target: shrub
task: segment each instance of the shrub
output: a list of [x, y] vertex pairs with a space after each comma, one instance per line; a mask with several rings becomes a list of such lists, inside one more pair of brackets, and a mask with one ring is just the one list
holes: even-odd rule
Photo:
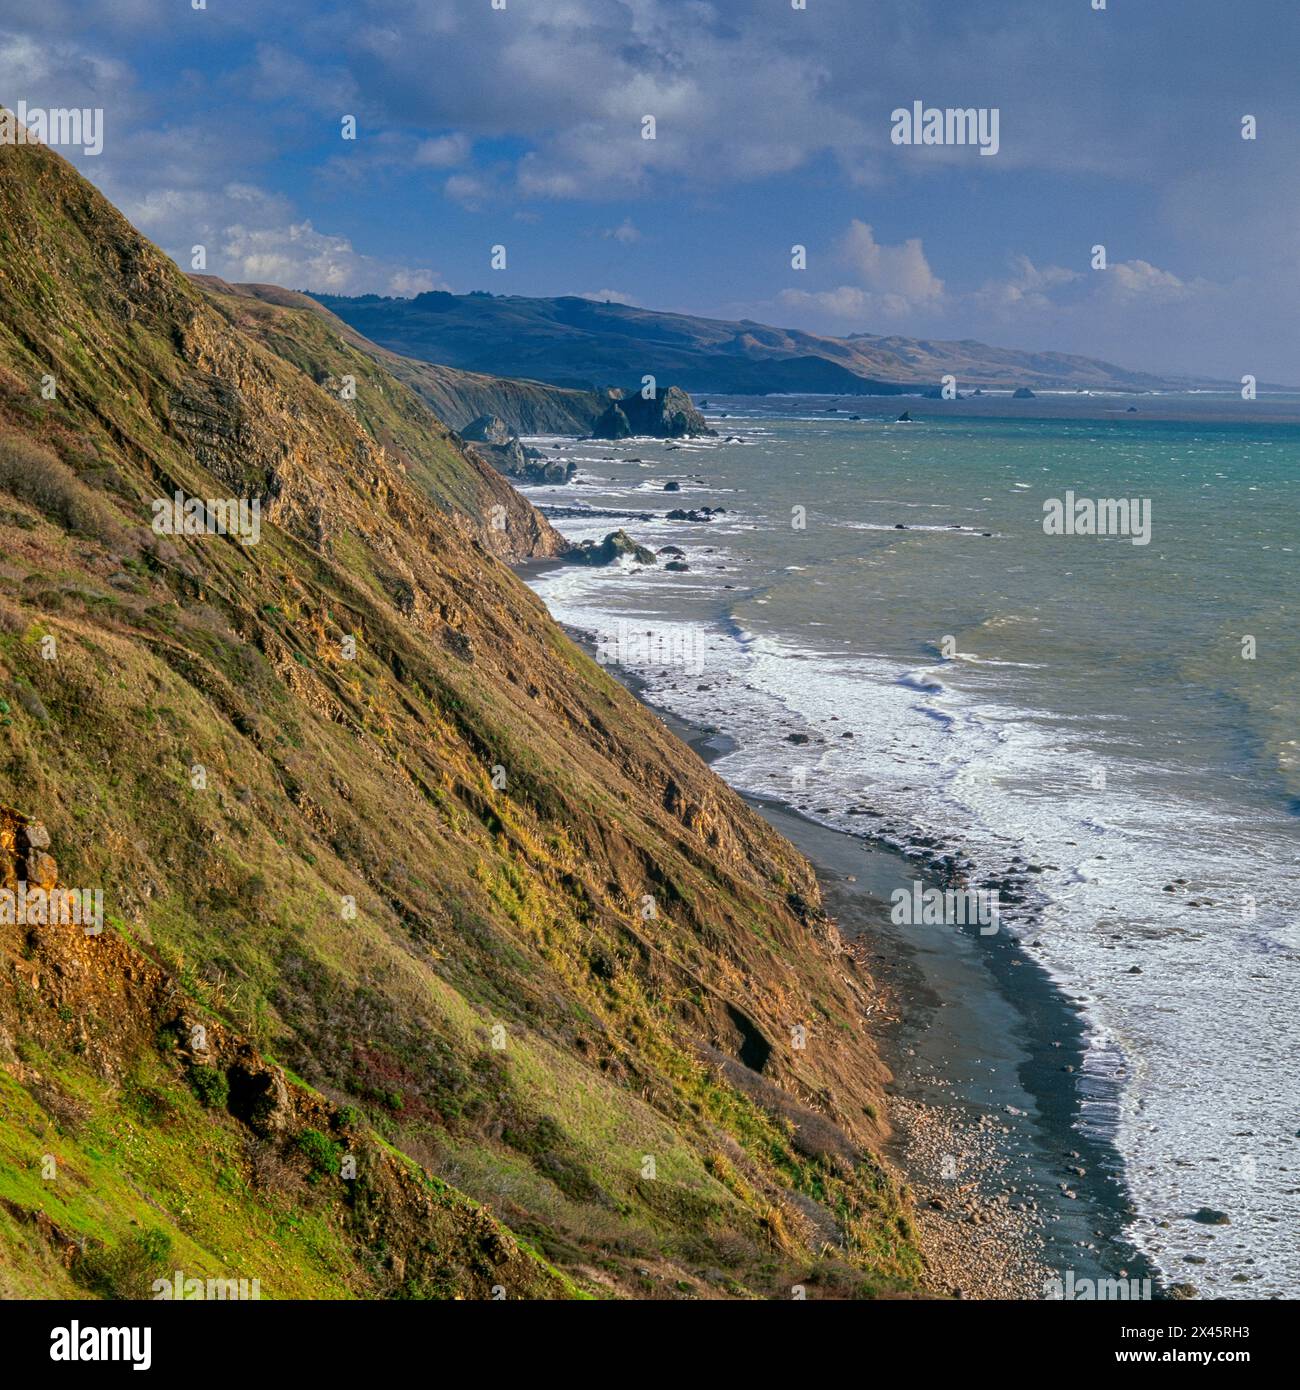
[[0, 488], [34, 508], [50, 520], [75, 533], [118, 548], [130, 548], [125, 532], [105, 500], [84, 485], [73, 471], [50, 451], [18, 433], [7, 431], [0, 435]]
[[227, 1109], [229, 1097], [229, 1085], [225, 1073], [209, 1065], [197, 1064], [189, 1068], [188, 1079], [201, 1103], [209, 1109]]
[[256, 1191], [275, 1193], [295, 1198], [305, 1187], [304, 1179], [296, 1164], [286, 1161], [286, 1155], [272, 1142], [249, 1135], [243, 1144], [250, 1186]]
[[92, 1248], [80, 1256], [74, 1268], [74, 1276], [88, 1289], [104, 1298], [123, 1299], [145, 1299], [151, 1297], [153, 1281], [166, 1273], [171, 1262], [172, 1240], [165, 1231], [154, 1229], [134, 1234], [116, 1247]]
[[20, 635], [26, 631], [29, 621], [18, 608], [11, 605], [7, 599], [0, 597], [0, 634], [11, 635]]
[[307, 1129], [299, 1137], [297, 1141], [299, 1149], [307, 1156], [312, 1165], [314, 1178], [323, 1175], [338, 1176], [341, 1171], [342, 1150], [340, 1145], [332, 1141], [315, 1129]]

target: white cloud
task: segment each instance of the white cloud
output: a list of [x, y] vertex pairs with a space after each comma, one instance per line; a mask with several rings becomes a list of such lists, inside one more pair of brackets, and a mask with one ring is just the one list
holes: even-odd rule
[[1052, 307], [1052, 292], [1059, 287], [1075, 284], [1083, 278], [1081, 272], [1058, 266], [1038, 267], [1025, 254], [1015, 254], [1011, 259], [1013, 273], [1008, 277], [989, 281], [966, 297], [969, 303], [981, 306], [992, 315], [1003, 318], [1029, 311], [1047, 310]]
[[1105, 285], [1113, 297], [1123, 299], [1140, 299], [1146, 302], [1172, 302], [1185, 299], [1196, 293], [1195, 287], [1186, 283], [1177, 276], [1140, 259], [1113, 264], [1105, 274]]
[[[1246, 299], [1246, 289], [1181, 276], [1141, 258], [1112, 263], [1107, 271], [1038, 264], [1022, 252], [1009, 257], [1009, 273], [969, 291], [953, 291], [931, 267], [920, 240], [913, 237], [895, 245], [879, 243], [871, 226], [856, 219], [836, 247], [839, 260], [855, 270], [858, 283], [808, 291], [786, 288], [776, 301], [801, 326], [842, 335], [849, 330], [873, 330], [891, 324], [909, 334], [958, 338], [974, 336], [1024, 347], [1045, 346], [1142, 366], [1155, 371], [1196, 371], [1196, 363], [1169, 349], [1168, 343], [1204, 344]], [[1238, 355], [1249, 364], [1252, 355], [1237, 348]], [[759, 318], [772, 306], [754, 306]], [[1228, 376], [1251, 369], [1233, 367]]]
[[358, 256], [347, 238], [318, 233], [309, 220], [283, 227], [252, 228], [239, 224], [226, 227], [218, 250], [221, 262], [227, 269], [225, 278], [277, 284], [293, 288], [313, 288], [338, 293], [347, 291], [355, 282]]
[[517, 184], [519, 192], [525, 197], [567, 199], [582, 196], [584, 192], [583, 186], [576, 174], [552, 167], [535, 153], [529, 153], [520, 160], [517, 169]]
[[403, 269], [395, 272], [390, 276], [387, 286], [388, 293], [398, 297], [410, 297], [433, 290], [448, 288], [441, 278], [429, 270], [409, 270]]
[[472, 147], [471, 141], [465, 135], [456, 133], [424, 140], [417, 145], [412, 162], [419, 167], [450, 168], [463, 164], [469, 157]]
[[943, 298], [944, 283], [933, 272], [927, 260], [919, 238], [911, 238], [897, 245], [885, 245], [878, 242], [870, 225], [855, 218], [841, 244], [840, 253], [843, 260], [857, 272], [864, 285], [881, 295], [895, 298], [912, 307], [928, 307]]
[[945, 283], [933, 272], [919, 238], [911, 238], [893, 246], [877, 241], [872, 226], [855, 218], [836, 248], [836, 260], [854, 271], [860, 283], [820, 291], [784, 290], [778, 297], [783, 307], [834, 320], [851, 321], [860, 326], [876, 318], [899, 320], [938, 310], [945, 301]]
[[447, 197], [471, 210], [478, 210], [486, 202], [492, 200], [494, 191], [492, 181], [475, 174], [455, 174], [448, 178], [444, 185], [444, 191]]
[[783, 290], [778, 297], [780, 303], [787, 308], [799, 311], [810, 311], [816, 315], [835, 319], [867, 321], [875, 307], [872, 297], [860, 288], [849, 286], [841, 286], [832, 290], [810, 292], [791, 289]]
[[634, 298], [617, 290], [604, 289], [598, 291], [581, 293], [576, 297], [599, 302], [609, 302], [629, 307], [640, 307]]
[[37, 40], [26, 34], [0, 31], [0, 103], [11, 109], [20, 98], [30, 106], [74, 106], [102, 104], [107, 97], [125, 101], [133, 76], [125, 64], [89, 51], [74, 42], [63, 40]]
[[630, 217], [626, 217], [617, 227], [605, 229], [601, 235], [607, 239], [612, 239], [626, 245], [634, 244], [641, 240], [642, 235], [638, 228], [634, 225]]
[[317, 230], [311, 220], [296, 217], [291, 201], [249, 184], [232, 182], [218, 189], [155, 188], [136, 199], [119, 200], [127, 217], [189, 270], [192, 246], [204, 245], [207, 256], [206, 272], [227, 280], [272, 283], [290, 288], [345, 293], [375, 292], [408, 295], [447, 286], [434, 271], [363, 254], [347, 238]]

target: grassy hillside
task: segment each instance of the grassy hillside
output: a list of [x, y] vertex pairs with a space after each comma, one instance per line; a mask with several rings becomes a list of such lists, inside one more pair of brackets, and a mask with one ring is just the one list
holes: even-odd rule
[[[459, 432], [480, 416], [493, 415], [505, 421], [516, 434], [588, 435], [608, 405], [608, 395], [458, 369], [402, 356], [371, 342], [312, 297], [275, 286], [256, 284], [231, 285], [212, 276], [191, 277], [233, 313], [246, 315], [243, 326], [275, 331], [336, 350], [345, 345], [375, 359], [386, 374], [411, 388], [448, 427]], [[290, 332], [285, 326], [290, 319], [310, 313], [324, 325]], [[241, 300], [301, 313], [278, 315], [260, 311], [251, 304], [233, 305], [230, 300]], [[316, 364], [298, 348], [284, 354], [310, 371]]]
[[[62, 160], [42, 148], [0, 149], [0, 709], [0, 875], [10, 881], [48, 867], [30, 837], [46, 826], [61, 884], [103, 888], [108, 928], [0, 926], [0, 1292], [127, 1295], [159, 1267], [259, 1277], [269, 1295], [478, 1297], [500, 1282], [514, 1295], [783, 1296], [799, 1281], [815, 1296], [914, 1288], [923, 1277], [903, 1197], [874, 1155], [883, 1136], [882, 1070], [861, 1025], [872, 986], [838, 950], [807, 864], [563, 634], [494, 552], [502, 543], [480, 509], [498, 494], [404, 389], [346, 343], [312, 338], [303, 318], [215, 300], [187, 280]], [[174, 493], [261, 499], [261, 538], [152, 535], [150, 501]], [[344, 1153], [361, 1155], [364, 1189], [335, 1174]], [[356, 376], [355, 400], [334, 390], [339, 374]], [[204, 1020], [209, 1052], [193, 1047], [194, 1020]]]

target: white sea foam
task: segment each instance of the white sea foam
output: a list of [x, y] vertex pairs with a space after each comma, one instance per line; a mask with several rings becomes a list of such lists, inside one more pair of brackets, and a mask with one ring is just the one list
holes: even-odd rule
[[[1260, 892], [1279, 883], [1278, 863], [1256, 847], [1259, 828], [1220, 803], [1205, 805], [1160, 791], [1160, 771], [1132, 760], [1119, 742], [1105, 754], [1106, 794], [1100, 799], [1090, 780], [1098, 763], [1095, 744], [1056, 715], [1009, 700], [1014, 673], [981, 675], [962, 660], [909, 668], [887, 660], [817, 651], [735, 623], [709, 631], [701, 676], [661, 669], [641, 670], [650, 700], [696, 723], [717, 725], [737, 739], [737, 748], [715, 765], [738, 788], [800, 801], [810, 815], [840, 829], [861, 829], [849, 805], [879, 810], [900, 841], [905, 828], [933, 835], [970, 854], [983, 872], [1007, 873], [1014, 853], [1041, 867], [1032, 936], [1046, 965], [1072, 994], [1083, 997], [1092, 1040], [1083, 1065], [1084, 1122], [1106, 1132], [1123, 1153], [1138, 1212], [1131, 1235], [1172, 1280], [1186, 1279], [1185, 1255], [1216, 1257], [1196, 1271], [1203, 1292], [1261, 1296], [1294, 1290], [1300, 1178], [1299, 1112], [1278, 1113], [1294, 1095], [1294, 1006], [1300, 963], [1294, 929], [1300, 901]], [[637, 613], [671, 629], [653, 604], [645, 571], [601, 575], [553, 570], [536, 588], [560, 620], [594, 630], [608, 622], [614, 586], [651, 601]], [[1232, 1226], [1211, 1229], [1184, 1219], [1202, 1205], [1232, 1212]], [[1029, 923], [1013, 911], [1006, 920], [1017, 933]], [[1254, 1282], [1233, 1285], [1231, 1275], [1244, 1269]], [[809, 734], [809, 744], [787, 743], [790, 732]], [[1253, 922], [1241, 916], [1250, 898], [1257, 899]]]

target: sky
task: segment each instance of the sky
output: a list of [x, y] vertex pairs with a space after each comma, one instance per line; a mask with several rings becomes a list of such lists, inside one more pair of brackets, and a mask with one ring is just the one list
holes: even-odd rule
[[[183, 268], [203, 245], [209, 274], [317, 291], [409, 295], [430, 289], [533, 295], [584, 294], [645, 306], [845, 336], [857, 332], [981, 340], [1003, 346], [1082, 353], [1143, 370], [1300, 384], [1300, 6], [1286, 0], [922, 0], [39, 0], [0, 0], [0, 105], [102, 109], [103, 151], [60, 150]], [[996, 111], [998, 146], [896, 143], [894, 112], [914, 106]], [[806, 267], [793, 267], [792, 247], [806, 247]]]

